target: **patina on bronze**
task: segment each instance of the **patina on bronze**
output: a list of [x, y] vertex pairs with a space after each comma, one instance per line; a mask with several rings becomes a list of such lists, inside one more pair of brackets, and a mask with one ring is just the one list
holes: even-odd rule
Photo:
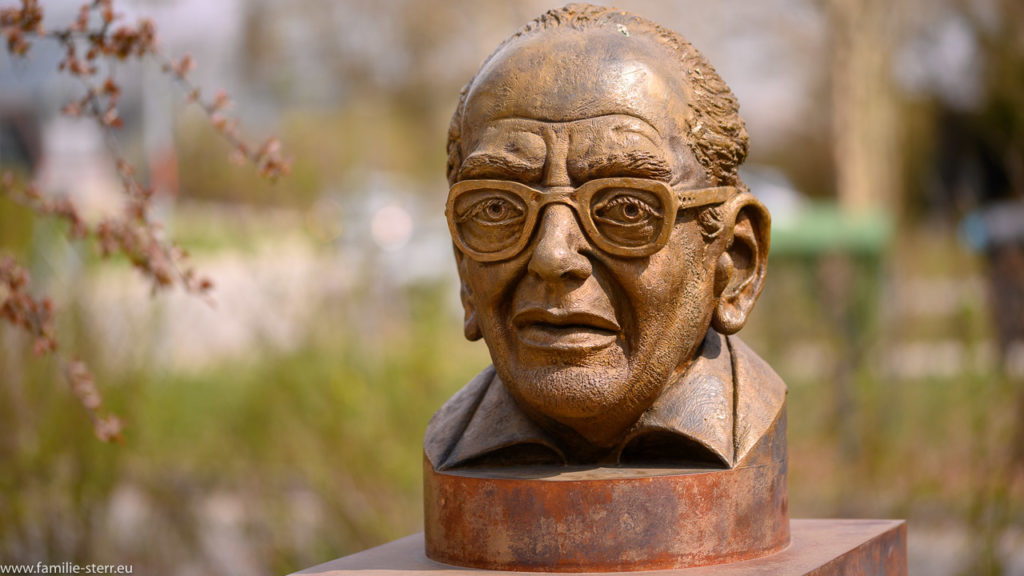
[[494, 363], [446, 403], [431, 420], [425, 440], [426, 551], [432, 559], [465, 566], [511, 570], [580, 571], [637, 570], [705, 565], [764, 556], [784, 548], [790, 539], [786, 488], [785, 387], [777, 375], [733, 334], [742, 328], [764, 284], [769, 243], [769, 213], [740, 180], [736, 170], [747, 154], [748, 140], [735, 97], [703, 56], [678, 35], [634, 15], [604, 7], [571, 5], [542, 15], [502, 43], [463, 90], [449, 132], [447, 217], [459, 272], [467, 338], [485, 340]]

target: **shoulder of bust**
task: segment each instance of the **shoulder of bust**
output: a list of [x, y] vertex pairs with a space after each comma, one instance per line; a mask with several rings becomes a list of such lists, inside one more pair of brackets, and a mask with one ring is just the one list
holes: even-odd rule
[[732, 357], [736, 404], [735, 441], [736, 449], [735, 461], [740, 462], [762, 437], [768, 433], [782, 414], [785, 406], [786, 386], [780, 376], [760, 357], [736, 336], [728, 336], [727, 340]]
[[427, 426], [424, 438], [424, 454], [434, 466], [439, 466], [444, 462], [462, 435], [494, 378], [495, 371], [493, 366], [488, 366], [455, 394], [433, 415]]

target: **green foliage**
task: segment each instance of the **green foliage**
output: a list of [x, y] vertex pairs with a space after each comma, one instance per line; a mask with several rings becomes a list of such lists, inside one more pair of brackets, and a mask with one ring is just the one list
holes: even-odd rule
[[0, 245], [12, 253], [19, 254], [23, 252], [28, 245], [34, 220], [34, 216], [30, 209], [16, 204], [6, 196], [0, 196]]
[[[100, 370], [109, 405], [126, 421], [126, 442], [119, 447], [98, 443], [88, 432], [87, 418], [72, 396], [52, 390], [48, 383], [55, 377], [45, 362], [27, 360], [18, 345], [0, 361], [14, 377], [1, 389], [0, 416], [8, 425], [8, 433], [0, 437], [0, 456], [6, 472], [0, 476], [0, 544], [4, 560], [54, 558], [96, 561], [96, 551], [110, 550], [120, 559], [134, 559], [140, 570], [167, 574], [180, 565], [180, 554], [192, 554], [212, 537], [207, 516], [213, 495], [223, 494], [245, 505], [239, 528], [259, 555], [255, 563], [272, 573], [284, 573], [340, 554], [353, 552], [421, 529], [420, 474], [422, 433], [431, 414], [444, 400], [488, 363], [485, 347], [465, 342], [449, 305], [451, 285], [421, 285], [408, 288], [403, 296], [410, 323], [386, 334], [363, 333], [345, 328], [343, 306], [323, 312], [324, 326], [293, 352], [256, 351], [244, 359], [193, 373], [146, 371], [129, 374]], [[143, 542], [126, 541], [111, 515], [113, 503], [126, 487], [141, 494], [141, 509], [156, 520], [138, 536]], [[306, 517], [293, 501], [313, 500], [316, 513]], [[24, 539], [35, 532], [49, 535], [29, 547]], [[295, 533], [309, 534], [297, 542]]]

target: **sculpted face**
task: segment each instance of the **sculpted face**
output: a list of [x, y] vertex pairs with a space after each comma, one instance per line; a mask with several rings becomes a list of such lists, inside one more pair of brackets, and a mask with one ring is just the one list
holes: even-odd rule
[[[566, 203], [548, 203], [537, 214], [532, 236], [521, 252], [499, 261], [482, 261], [457, 251], [469, 337], [484, 337], [499, 375], [521, 407], [539, 421], [595, 446], [609, 446], [656, 399], [664, 387], [688, 366], [708, 329], [716, 303], [715, 269], [724, 247], [722, 241], [706, 242], [696, 219], [697, 209], [680, 210], [665, 246], [648, 256], [626, 257], [600, 249], [578, 213]], [[673, 55], [644, 35], [627, 36], [614, 29], [575, 30], [566, 28], [513, 42], [487, 64], [469, 90], [462, 129], [462, 163], [456, 180], [490, 179], [524, 183], [544, 194], [564, 194], [595, 179], [621, 177], [651, 179], [667, 183], [675, 191], [709, 187], [708, 177], [685, 141], [688, 93]], [[613, 219], [644, 217], [635, 206], [609, 204], [603, 208]], [[492, 220], [499, 221], [507, 207], [493, 206]]]

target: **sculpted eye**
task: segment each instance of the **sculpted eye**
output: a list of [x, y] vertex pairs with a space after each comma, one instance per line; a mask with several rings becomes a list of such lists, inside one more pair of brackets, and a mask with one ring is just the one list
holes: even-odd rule
[[455, 217], [455, 232], [466, 247], [481, 253], [494, 253], [508, 248], [519, 242], [524, 232], [527, 214], [527, 205], [517, 196], [506, 191], [486, 188], [468, 191], [458, 198], [454, 205]]
[[657, 240], [664, 226], [664, 204], [658, 195], [643, 190], [623, 188], [613, 188], [598, 194], [591, 206], [591, 216], [596, 230], [605, 240], [622, 247], [643, 247]]
[[474, 204], [470, 210], [462, 218], [471, 218], [483, 224], [503, 224], [522, 217], [523, 213], [522, 209], [506, 199], [501, 198], [492, 197], [480, 201]]
[[629, 194], [621, 194], [601, 203], [594, 211], [595, 217], [599, 220], [610, 224], [631, 225], [640, 224], [654, 217], [661, 217], [661, 212], [658, 206], [637, 196]]

